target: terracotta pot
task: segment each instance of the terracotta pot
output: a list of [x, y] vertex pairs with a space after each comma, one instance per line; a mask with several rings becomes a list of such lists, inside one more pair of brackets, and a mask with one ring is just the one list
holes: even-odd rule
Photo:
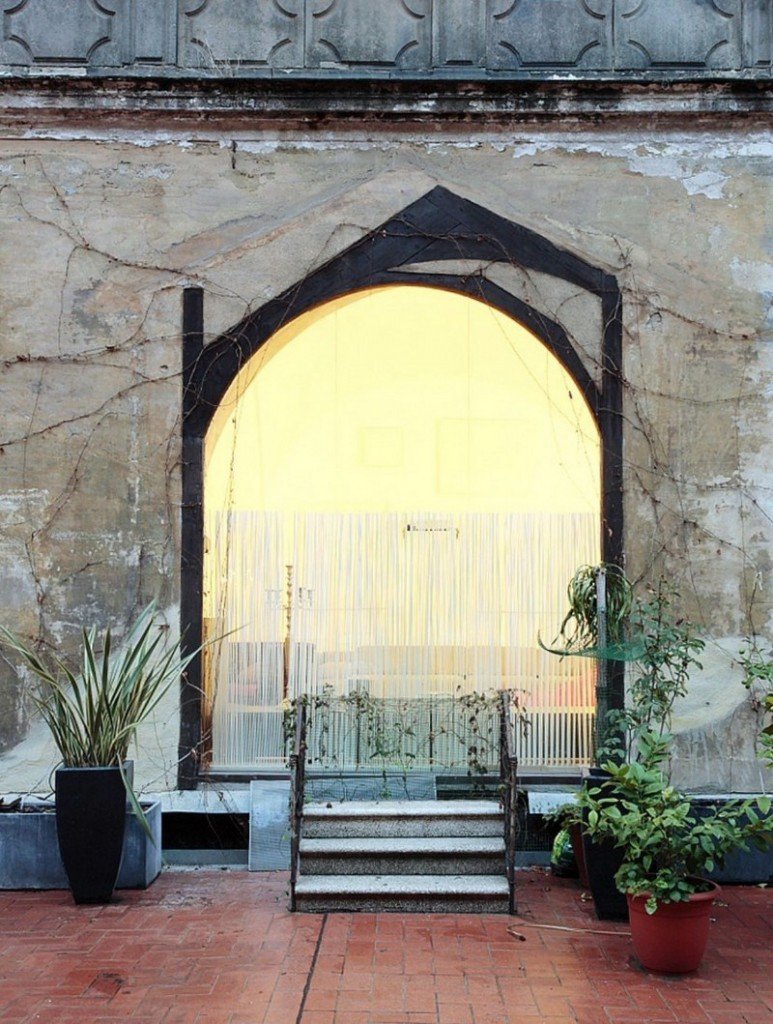
[[647, 895], [627, 896], [632, 942], [637, 957], [644, 968], [664, 973], [680, 974], [695, 971], [699, 966], [705, 951], [709, 935], [711, 910], [715, 899], [721, 891], [716, 883], [704, 881], [711, 890], [692, 894], [687, 902], [661, 904], [653, 915], [647, 914], [645, 907]]

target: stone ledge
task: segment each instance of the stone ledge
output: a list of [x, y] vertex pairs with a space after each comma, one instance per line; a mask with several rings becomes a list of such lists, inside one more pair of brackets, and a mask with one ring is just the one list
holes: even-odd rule
[[647, 119], [648, 124], [699, 126], [732, 118], [767, 126], [773, 106], [773, 82], [769, 78], [756, 81], [584, 81], [580, 82], [428, 81], [330, 80], [292, 79], [256, 81], [216, 80], [171, 82], [161, 79], [24, 77], [0, 75], [0, 123], [23, 126], [33, 131], [59, 126], [76, 127], [98, 123], [102, 130], [133, 125], [171, 131], [195, 123], [197, 132], [205, 133], [209, 124], [223, 129], [299, 128], [305, 130], [346, 125], [378, 130], [379, 126], [423, 126], [431, 122], [468, 129], [505, 127], [510, 124], [566, 122], [598, 125]]

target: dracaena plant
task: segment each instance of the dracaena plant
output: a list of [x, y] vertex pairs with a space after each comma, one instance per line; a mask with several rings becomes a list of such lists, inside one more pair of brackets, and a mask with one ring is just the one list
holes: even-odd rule
[[39, 653], [7, 629], [0, 627], [0, 642], [18, 655], [35, 677], [37, 685], [29, 691], [29, 698], [49, 728], [65, 767], [119, 767], [129, 799], [145, 830], [149, 832], [145, 817], [122, 767], [138, 728], [158, 705], [198, 651], [182, 656], [179, 640], [170, 645], [156, 623], [156, 604], [151, 602], [141, 613], [119, 647], [115, 646], [112, 630], [108, 627], [101, 636], [95, 627], [82, 630], [80, 663], [71, 666], [57, 655]]
[[610, 778], [600, 785], [583, 790], [578, 799], [586, 831], [595, 841], [610, 840], [623, 851], [623, 861], [615, 877], [616, 885], [622, 893], [647, 896], [646, 911], [652, 915], [660, 904], [682, 902], [704, 887], [700, 876], [721, 865], [725, 855], [736, 849], [748, 849], [750, 843], [763, 849], [773, 836], [773, 822], [770, 815], [771, 801], [765, 797], [740, 801], [732, 801], [711, 809], [696, 809], [688, 796], [671, 786], [662, 767], [667, 754], [667, 737], [646, 730], [639, 737], [640, 760], [620, 764], [610, 760], [603, 765]]

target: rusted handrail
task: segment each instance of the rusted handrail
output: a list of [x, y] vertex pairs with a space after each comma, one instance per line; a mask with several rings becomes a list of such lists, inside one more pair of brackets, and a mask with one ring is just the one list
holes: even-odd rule
[[510, 718], [510, 694], [504, 690], [501, 694], [500, 715], [500, 771], [504, 824], [505, 860], [509, 894], [509, 914], [515, 914], [515, 861], [517, 798], [516, 792], [517, 772], [517, 760], [513, 752], [512, 733]]
[[296, 909], [295, 891], [298, 871], [300, 842], [303, 816], [307, 740], [306, 735], [307, 728], [306, 709], [304, 702], [298, 702], [296, 709], [294, 748], [289, 757], [289, 764], [291, 775], [290, 808], [291, 841], [290, 862], [290, 908], [292, 912]]

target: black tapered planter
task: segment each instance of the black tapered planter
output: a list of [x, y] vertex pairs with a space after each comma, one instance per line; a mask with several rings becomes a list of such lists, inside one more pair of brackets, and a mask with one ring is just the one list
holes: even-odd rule
[[603, 920], [629, 920], [627, 897], [616, 888], [615, 875], [622, 863], [624, 852], [609, 839], [600, 843], [594, 842], [583, 832], [583, 843], [589, 887], [592, 895], [597, 918]]
[[57, 831], [60, 853], [75, 903], [105, 903], [110, 901], [121, 865], [126, 817], [126, 791], [119, 767], [58, 768], [55, 780], [55, 804]]
[[[629, 916], [627, 897], [619, 891], [615, 883], [615, 875], [623, 862], [623, 850], [610, 839], [606, 839], [601, 842], [595, 842], [583, 831], [582, 840], [589, 886], [592, 895], [597, 918], [603, 920], [628, 920]], [[593, 767], [589, 772], [590, 778], [586, 781], [586, 785], [604, 789], [604, 780], [611, 776], [602, 769]], [[614, 795], [614, 787], [610, 785], [608, 795]]]

